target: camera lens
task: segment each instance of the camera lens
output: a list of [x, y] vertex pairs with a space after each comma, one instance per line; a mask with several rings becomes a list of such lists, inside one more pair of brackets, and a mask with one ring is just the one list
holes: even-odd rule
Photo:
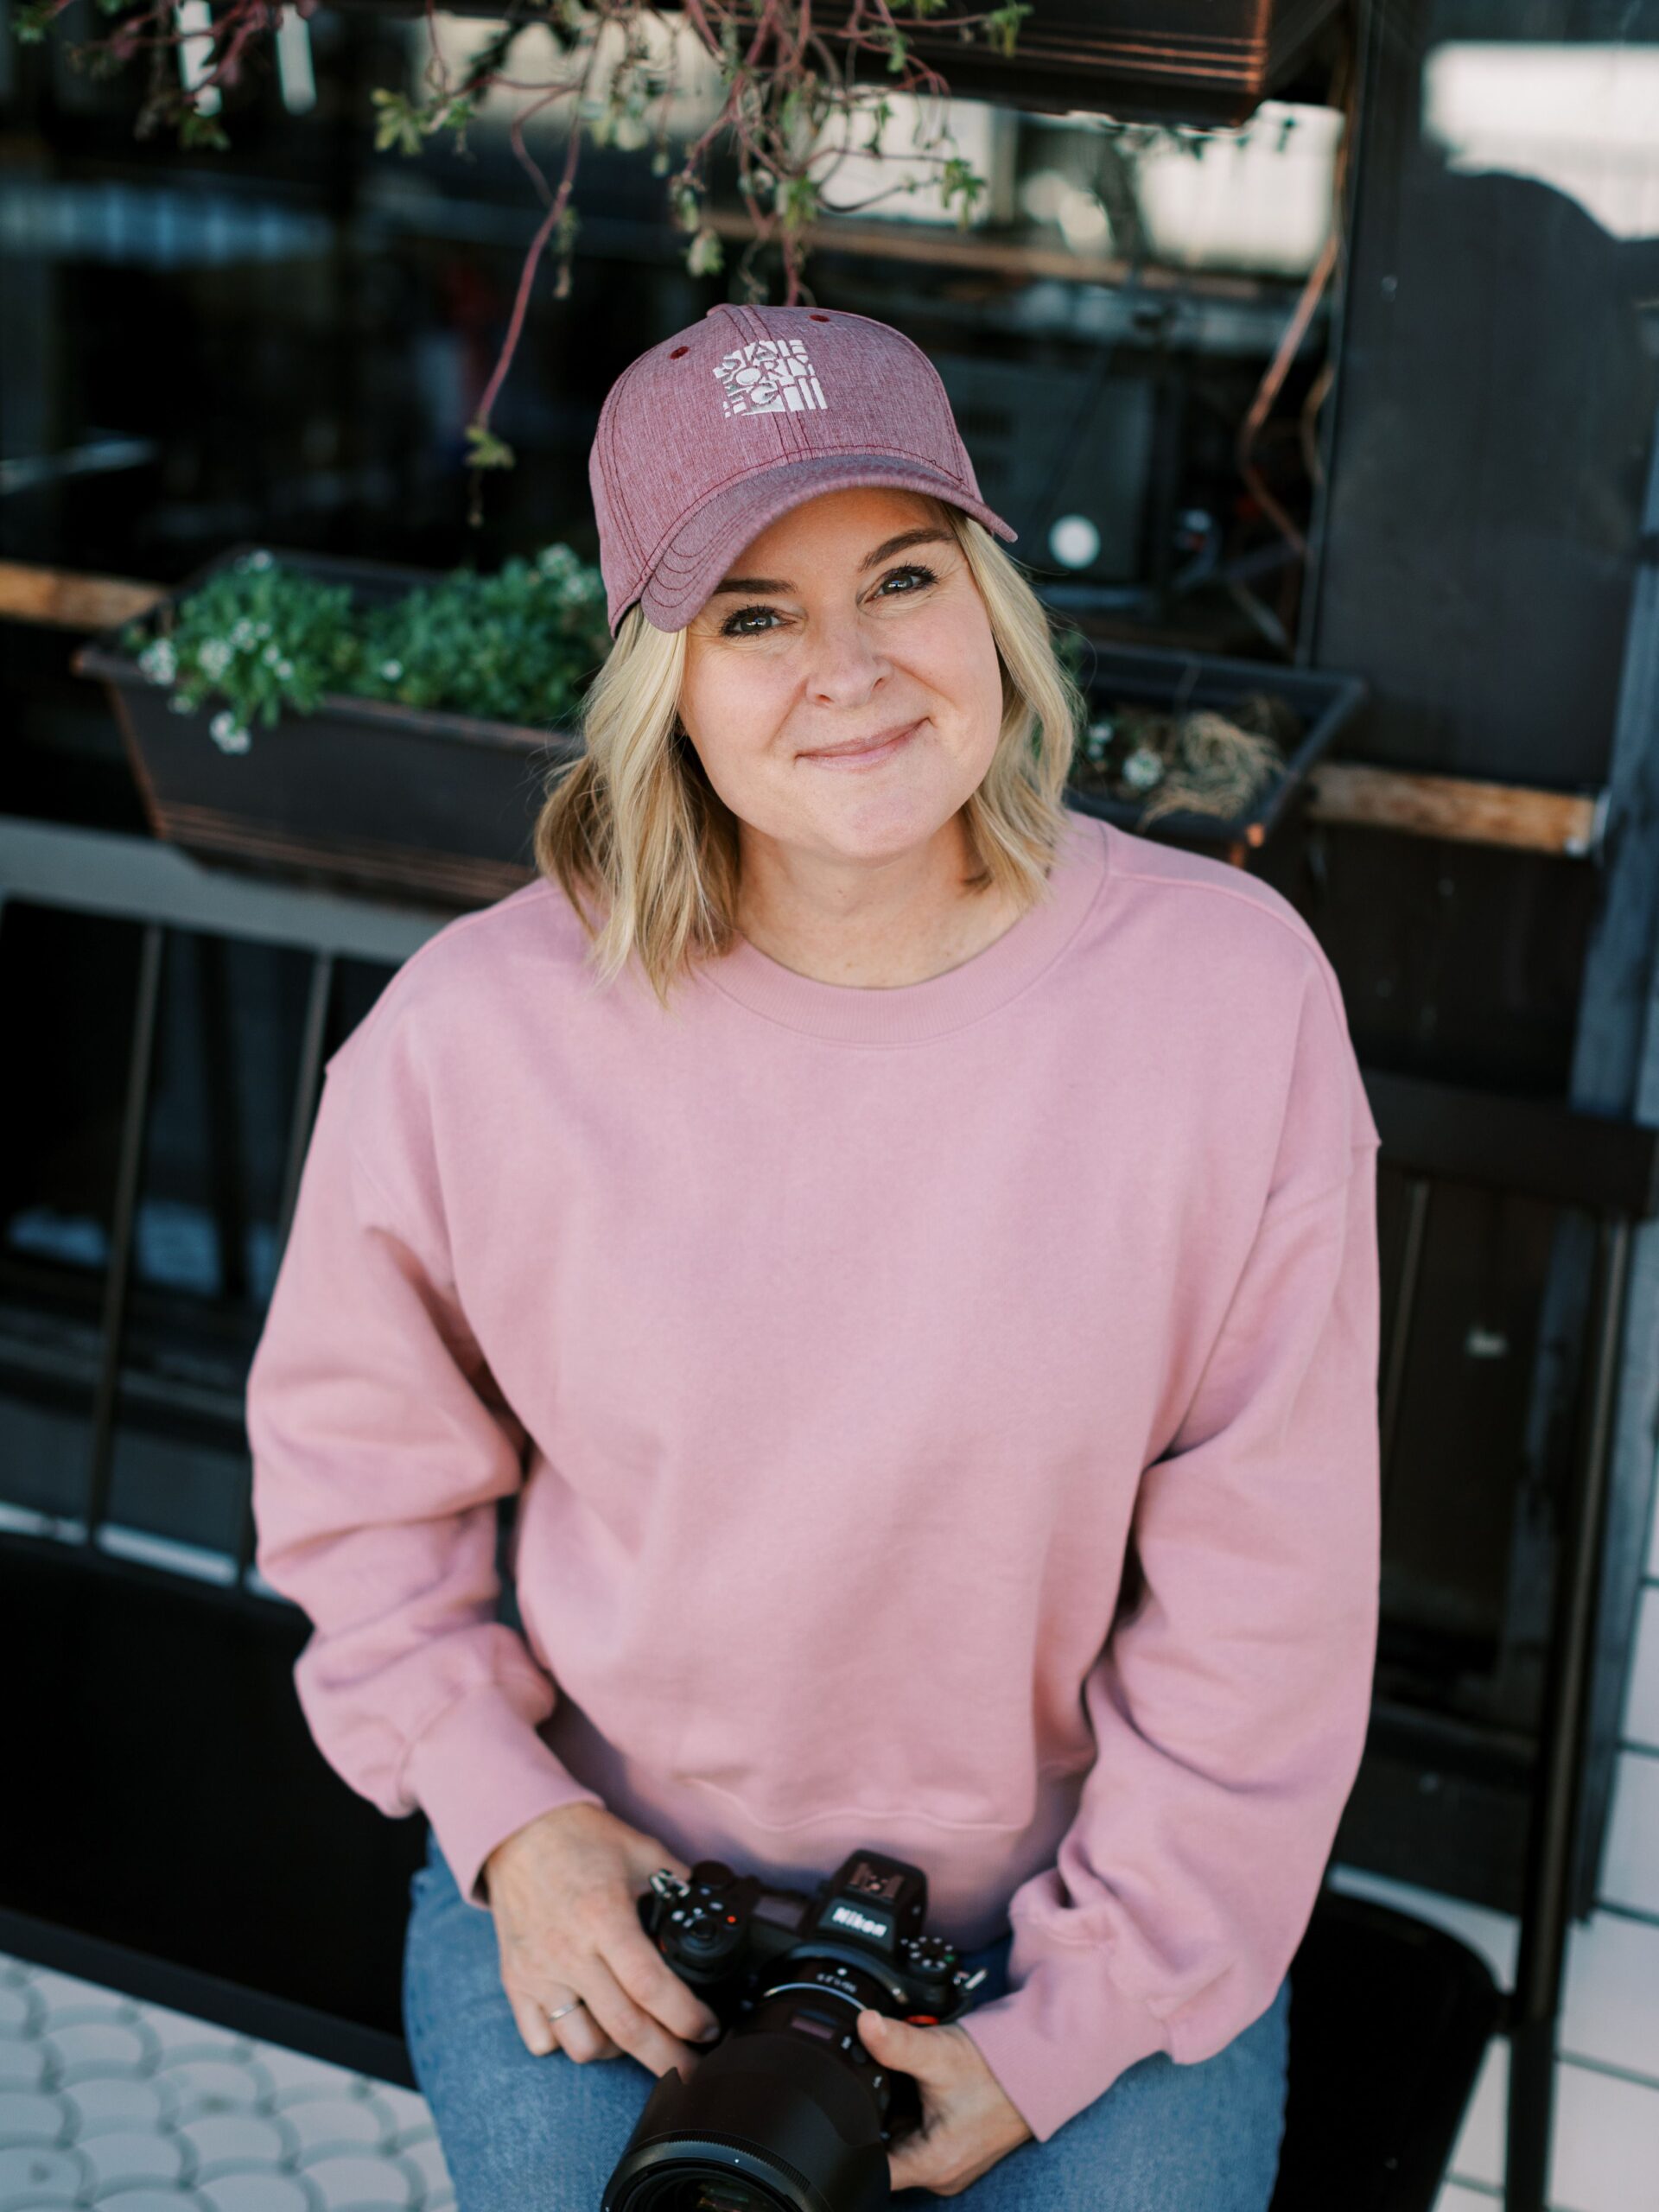
[[[882, 2212], [889, 2199], [889, 2164], [882, 2132], [887, 2096], [843, 2050], [836, 2015], [851, 2023], [865, 1977], [835, 1961], [833, 1991], [814, 1977], [813, 1961], [798, 1955], [783, 1987], [767, 1993], [697, 2064], [689, 2079], [672, 2068], [658, 2079], [605, 2190], [601, 2212]], [[879, 2002], [882, 1989], [871, 1980], [867, 1996]], [[855, 1977], [861, 1986], [845, 1991], [841, 1984]]]
[[780, 2201], [759, 2183], [722, 2175], [699, 2176], [683, 2174], [664, 2176], [636, 2200], [641, 2212], [779, 2212]]

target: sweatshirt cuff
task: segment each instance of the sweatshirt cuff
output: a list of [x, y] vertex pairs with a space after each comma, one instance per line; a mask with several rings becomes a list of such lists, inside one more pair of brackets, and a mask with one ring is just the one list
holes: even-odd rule
[[1165, 2024], [1140, 2000], [1126, 1996], [1109, 1979], [1104, 1954], [1096, 1949], [1069, 1947], [1063, 1954], [1042, 1956], [1017, 1989], [962, 2016], [960, 2022], [1037, 2140], [1046, 2142], [1069, 2120], [1103, 2094], [1132, 2063], [1170, 2047]]
[[480, 1881], [486, 1860], [497, 1845], [544, 1812], [576, 1801], [603, 1806], [604, 1800], [569, 1772], [499, 1683], [483, 1684], [450, 1704], [409, 1749], [402, 1778], [408, 1791], [425, 1812], [463, 1900], [486, 1911], [490, 1908]]

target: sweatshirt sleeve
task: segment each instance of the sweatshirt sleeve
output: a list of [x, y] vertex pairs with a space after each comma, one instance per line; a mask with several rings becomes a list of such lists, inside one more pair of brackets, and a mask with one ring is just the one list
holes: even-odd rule
[[573, 1801], [603, 1802], [569, 1775], [536, 1730], [554, 1708], [556, 1691], [515, 1629], [495, 1620], [497, 1500], [519, 1489], [524, 1434], [496, 1386], [456, 1298], [414, 1055], [387, 1026], [375, 1035], [382, 1003], [329, 1062], [290, 1231], [249, 1376], [246, 1403], [259, 1573], [314, 1624], [294, 1673], [299, 1700], [320, 1751], [348, 1784], [391, 1817], [424, 1808], [463, 1897], [486, 1910], [480, 1871], [493, 1847], [543, 1812]]
[[1319, 974], [1306, 1001], [1278, 1159], [1253, 1243], [1170, 1448], [1143, 1471], [1132, 1529], [1140, 1578], [1082, 1689], [1097, 1751], [1056, 1859], [1013, 1893], [1008, 1994], [965, 2015], [962, 2024], [1037, 2139], [1045, 2141], [1141, 2058], [1162, 2050], [1180, 2064], [1213, 2056], [1268, 2009], [1305, 1931], [1364, 1745], [1375, 1657], [1379, 1576], [1378, 1283], [1375, 1208], [1376, 1134], [1332, 977]]

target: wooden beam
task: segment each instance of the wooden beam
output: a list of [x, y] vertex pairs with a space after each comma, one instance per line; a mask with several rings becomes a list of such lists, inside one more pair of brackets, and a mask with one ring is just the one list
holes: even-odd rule
[[[1123, 257], [1077, 251], [1033, 238], [964, 230], [956, 223], [833, 216], [804, 226], [803, 243], [814, 252], [843, 252], [894, 261], [912, 261], [996, 275], [1020, 283], [1040, 277], [1121, 289], [1133, 279], [1141, 293], [1250, 303], [1293, 303], [1302, 282], [1152, 264], [1137, 266]], [[747, 243], [757, 234], [754, 224], [741, 207], [713, 207], [702, 214], [702, 226], [734, 241]]]
[[1308, 775], [1307, 818], [1408, 832], [1416, 835], [1580, 857], [1591, 855], [1599, 845], [1605, 809], [1605, 793], [1575, 793], [1387, 768], [1348, 761], [1319, 763]]
[[82, 631], [96, 631], [116, 626], [144, 613], [166, 594], [168, 587], [127, 579], [96, 576], [30, 564], [0, 562], [0, 619], [9, 619]]

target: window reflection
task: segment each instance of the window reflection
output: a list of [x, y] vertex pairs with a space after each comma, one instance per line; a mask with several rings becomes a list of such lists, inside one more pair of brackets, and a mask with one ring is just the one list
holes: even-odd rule
[[1451, 169], [1465, 174], [1497, 171], [1543, 181], [1574, 200], [1612, 237], [1626, 239], [1659, 236], [1659, 48], [1605, 44], [1446, 42], [1427, 54], [1423, 76], [1422, 125], [1426, 139], [1441, 149]]

